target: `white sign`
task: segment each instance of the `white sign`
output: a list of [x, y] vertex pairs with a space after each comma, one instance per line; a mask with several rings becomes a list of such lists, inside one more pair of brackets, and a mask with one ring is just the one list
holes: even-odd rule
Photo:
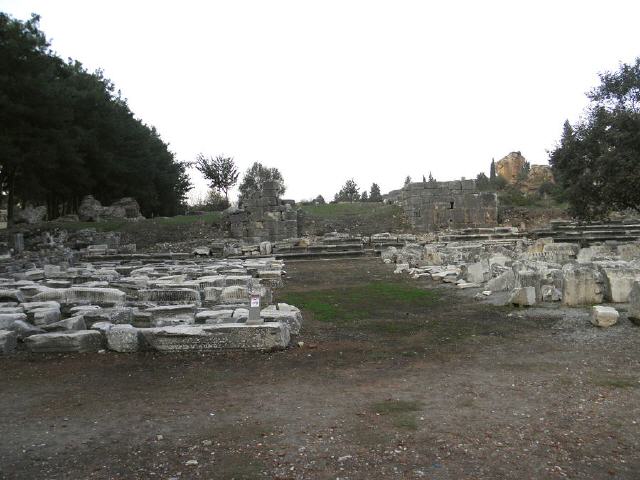
[[250, 305], [252, 308], [256, 308], [260, 307], [260, 296], [258, 295], [251, 295], [250, 304]]

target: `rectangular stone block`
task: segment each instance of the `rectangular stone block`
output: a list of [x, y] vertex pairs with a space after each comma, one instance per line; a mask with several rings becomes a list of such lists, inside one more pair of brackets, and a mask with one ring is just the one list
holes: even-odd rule
[[194, 326], [179, 326], [145, 329], [140, 330], [147, 344], [153, 349], [166, 352], [204, 351], [243, 350], [254, 350], [265, 351], [283, 349], [289, 344], [290, 338], [289, 328], [285, 324], [279, 323], [269, 323], [258, 325], [250, 325], [234, 323], [226, 324]]
[[70, 353], [95, 352], [104, 348], [104, 339], [101, 332], [93, 330], [86, 330], [82, 331], [48, 333], [29, 336], [23, 341], [30, 351], [36, 353]]

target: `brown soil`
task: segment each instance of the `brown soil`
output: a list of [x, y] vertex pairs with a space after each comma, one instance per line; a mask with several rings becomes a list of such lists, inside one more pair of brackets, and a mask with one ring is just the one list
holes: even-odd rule
[[[435, 288], [440, 299], [426, 308], [397, 310], [394, 320], [423, 325], [407, 334], [316, 321], [307, 313], [301, 338], [305, 346], [270, 354], [244, 353], [218, 355], [104, 354], [34, 356], [23, 354], [2, 361], [0, 376], [0, 478], [94, 478], [243, 478], [316, 479], [427, 478], [432, 479], [637, 478], [640, 470], [640, 390], [638, 380], [640, 330], [624, 321], [606, 331], [589, 327], [578, 310], [575, 314], [518, 311], [486, 305], [451, 290], [412, 280], [423, 288]], [[287, 291], [304, 291], [360, 285], [375, 279], [406, 283], [378, 259], [367, 259], [289, 263]]]

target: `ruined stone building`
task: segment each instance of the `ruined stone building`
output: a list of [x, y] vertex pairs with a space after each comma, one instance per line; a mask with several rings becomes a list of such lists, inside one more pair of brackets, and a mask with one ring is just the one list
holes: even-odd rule
[[450, 228], [488, 227], [497, 225], [498, 209], [497, 194], [492, 192], [479, 192], [476, 187], [475, 180], [463, 180], [443, 182], [422, 182], [410, 183], [399, 191], [398, 202], [403, 208], [413, 228], [418, 231], [427, 232]]
[[265, 182], [262, 190], [244, 201], [240, 208], [228, 214], [227, 219], [228, 232], [232, 237], [237, 238], [249, 243], [258, 243], [264, 241], [269, 241], [273, 242], [299, 236], [299, 229], [302, 225], [300, 210], [295, 208], [295, 201], [278, 199], [276, 182]]

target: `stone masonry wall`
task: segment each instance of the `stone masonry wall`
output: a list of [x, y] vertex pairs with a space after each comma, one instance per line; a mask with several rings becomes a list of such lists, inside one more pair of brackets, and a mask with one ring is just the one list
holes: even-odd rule
[[250, 242], [270, 241], [274, 242], [299, 236], [299, 219], [300, 211], [295, 209], [293, 205], [278, 198], [277, 191], [277, 185], [273, 182], [265, 182], [262, 191], [245, 201], [243, 208], [229, 215], [229, 227], [231, 236]]
[[401, 190], [400, 203], [404, 208], [408, 218], [415, 230], [425, 232], [451, 228], [487, 227], [497, 225], [497, 195], [492, 192], [479, 192], [476, 188], [474, 179], [444, 182], [421, 182], [408, 184]]

